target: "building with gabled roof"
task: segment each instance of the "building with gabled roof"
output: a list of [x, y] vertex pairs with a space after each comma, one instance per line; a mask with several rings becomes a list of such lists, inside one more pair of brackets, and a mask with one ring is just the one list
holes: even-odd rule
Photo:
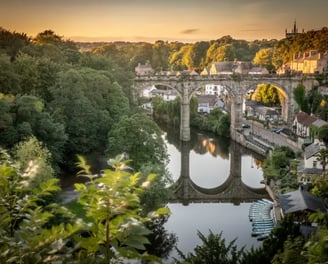
[[198, 107], [197, 111], [200, 113], [210, 113], [213, 109], [218, 108], [222, 109], [223, 110], [225, 106], [224, 102], [221, 100], [215, 95], [200, 95], [198, 96], [197, 97], [198, 103]]
[[302, 189], [303, 188], [299, 188], [298, 190], [281, 195], [278, 198], [279, 204], [282, 209], [283, 216], [284, 215], [291, 213], [295, 214], [299, 216], [306, 214], [306, 213], [319, 212], [327, 213], [327, 209], [326, 206], [323, 201], [319, 198], [314, 196], [307, 191]]
[[304, 138], [309, 138], [310, 136], [310, 125], [314, 123], [318, 118], [312, 115], [308, 115], [307, 113], [300, 111], [295, 117], [293, 124], [294, 129], [297, 136]]
[[135, 68], [135, 73], [138, 75], [149, 75], [154, 74], [154, 70], [150, 64], [148, 60], [146, 63], [146, 64], [142, 65], [144, 64], [138, 63], [138, 64]]

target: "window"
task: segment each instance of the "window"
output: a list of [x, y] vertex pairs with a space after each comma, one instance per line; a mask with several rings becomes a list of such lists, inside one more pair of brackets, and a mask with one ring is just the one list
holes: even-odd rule
[[317, 161], [313, 161], [313, 168], [317, 168]]

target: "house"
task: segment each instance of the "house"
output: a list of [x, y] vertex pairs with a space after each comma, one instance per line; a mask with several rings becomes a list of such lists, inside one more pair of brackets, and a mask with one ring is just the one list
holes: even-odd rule
[[235, 73], [242, 74], [248, 74], [254, 66], [252, 62], [236, 61], [238, 62], [234, 62], [233, 72]]
[[266, 68], [262, 67], [252, 67], [250, 71], [249, 70], [248, 74], [254, 75], [269, 74], [269, 72]]
[[321, 149], [325, 149], [325, 144], [317, 139], [315, 139], [314, 143], [311, 144], [305, 147], [304, 152], [304, 157], [297, 169], [298, 179], [299, 183], [305, 184], [311, 182], [313, 177], [322, 174], [323, 170], [323, 167], [317, 156]]
[[312, 143], [312, 144], [304, 148], [304, 168], [306, 169], [310, 169], [315, 168], [313, 169], [318, 169], [320, 172], [321, 173], [323, 168], [321, 163], [317, 161], [319, 160], [318, 159], [316, 155], [320, 152], [321, 149], [325, 149], [325, 147], [323, 143], [318, 141], [316, 143]]
[[319, 52], [316, 50], [308, 50], [310, 51], [303, 52], [299, 52], [294, 54], [294, 58], [290, 63], [290, 70], [293, 71], [305, 73], [320, 73], [327, 72], [328, 70], [328, 52]]
[[312, 115], [308, 115], [307, 113], [301, 111], [296, 115], [294, 120], [293, 123], [293, 127], [294, 131], [298, 137], [305, 138], [310, 138], [310, 125], [314, 123], [318, 118]]
[[224, 109], [225, 105], [223, 101], [217, 98], [217, 96], [213, 95], [199, 95], [201, 96], [197, 96], [198, 102], [198, 107], [197, 111], [200, 113], [210, 113], [213, 109], [217, 108]]
[[151, 98], [152, 96], [152, 91], [157, 89], [154, 85], [152, 86], [147, 88], [142, 91], [142, 96], [146, 98]]
[[210, 75], [210, 67], [205, 67], [201, 73], [199, 74], [202, 75]]
[[269, 73], [266, 68], [258, 67], [254, 67], [253, 63], [248, 61], [224, 61], [222, 62], [216, 62], [212, 64], [209, 70], [207, 68], [202, 71], [200, 75], [208, 75], [208, 70], [210, 75], [227, 74], [231, 74], [235, 73], [240, 74], [267, 74]]
[[137, 64], [139, 65], [135, 67], [135, 71], [136, 75], [150, 75], [154, 74], [154, 70], [151, 66], [149, 62], [147, 61], [145, 65], [143, 65], [140, 63]]
[[176, 76], [185, 75], [192, 75], [194, 76], [199, 75], [196, 71], [192, 70], [185, 70], [181, 71], [178, 71], [176, 74]]
[[233, 68], [234, 62], [230, 61], [226, 61], [222, 62], [216, 62], [211, 65], [210, 71], [210, 75], [227, 74], [233, 74]]
[[256, 110], [255, 112], [256, 107], [260, 104], [258, 102], [251, 100], [244, 100], [243, 103], [243, 113], [245, 113], [245, 116], [252, 117], [250, 116], [255, 116]]
[[319, 86], [318, 88], [318, 92], [322, 95], [324, 96], [328, 96], [328, 87], [323, 86]]
[[309, 213], [320, 212], [327, 213], [327, 209], [323, 201], [319, 198], [314, 196], [307, 191], [300, 188], [298, 190], [287, 193], [279, 196], [278, 199], [279, 204], [282, 210], [282, 215], [293, 214], [300, 223], [308, 221], [307, 217]]
[[210, 84], [206, 84], [205, 87], [205, 95], [221, 95], [221, 94], [225, 95], [227, 92], [227, 90], [223, 87], [225, 86], [220, 85]]
[[280, 115], [276, 109], [272, 107], [268, 107], [264, 106], [260, 105], [262, 106], [255, 106], [254, 110], [255, 112], [255, 116], [257, 116], [259, 120], [265, 121], [266, 120], [272, 120], [270, 121], [278, 120]]
[[164, 90], [157, 89], [153, 89], [150, 94], [151, 94], [151, 97], [155, 97], [157, 96], [161, 97], [164, 101], [171, 101], [175, 99], [178, 95], [177, 91], [172, 89]]

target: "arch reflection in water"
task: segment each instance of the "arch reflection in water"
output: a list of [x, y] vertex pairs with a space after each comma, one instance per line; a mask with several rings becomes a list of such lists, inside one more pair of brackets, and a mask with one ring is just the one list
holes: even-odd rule
[[[236, 143], [232, 142], [230, 145], [230, 172], [228, 177], [221, 185], [211, 188], [205, 188], [198, 185], [190, 178], [190, 142], [180, 142], [181, 160], [181, 167], [180, 176], [174, 186], [174, 198], [169, 202], [174, 203], [181, 203], [184, 205], [188, 205], [189, 203], [210, 202], [227, 202], [237, 205], [243, 202], [252, 202], [267, 196], [264, 186], [261, 188], [253, 188], [242, 182], [241, 175], [241, 159], [244, 149]], [[213, 154], [216, 147], [212, 142], [206, 142], [203, 138], [200, 145], [205, 148]], [[213, 175], [217, 175], [218, 172], [213, 171]]]

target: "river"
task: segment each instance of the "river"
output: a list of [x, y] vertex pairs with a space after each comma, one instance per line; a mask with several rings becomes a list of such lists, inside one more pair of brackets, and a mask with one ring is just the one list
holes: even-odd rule
[[[265, 187], [260, 183], [263, 178], [261, 163], [264, 158], [223, 137], [214, 136], [209, 133], [199, 132], [192, 130], [190, 142], [182, 143], [179, 138], [179, 130], [159, 125], [164, 132], [165, 142], [170, 159], [167, 168], [175, 182], [181, 182], [180, 195], [177, 191], [177, 199], [168, 203], [171, 214], [165, 226], [168, 232], [176, 234], [178, 239], [177, 248], [184, 253], [192, 252], [196, 245], [202, 244], [196, 232], [206, 235], [211, 231], [217, 234], [221, 233], [227, 244], [235, 238], [238, 248], [244, 247], [248, 250], [252, 247], [258, 247], [261, 243], [251, 236], [251, 224], [248, 218], [248, 210], [253, 199], [242, 195], [242, 191], [247, 187], [258, 189]], [[77, 197], [71, 186], [76, 181], [76, 177], [66, 177], [62, 182], [63, 190], [63, 199], [69, 201]], [[201, 191], [205, 192], [204, 197], [192, 197], [192, 192], [185, 191], [188, 186], [195, 186]], [[172, 259], [178, 257], [175, 248], [170, 254], [168, 262], [173, 263]], [[255, 194], [256, 197], [268, 197], [262, 194]], [[230, 188], [219, 191], [226, 184]], [[231, 198], [225, 198], [225, 194], [234, 196]]]
[[[253, 188], [262, 188], [265, 186], [260, 183], [263, 179], [263, 175], [261, 167], [261, 157], [226, 139], [192, 131], [192, 138], [186, 152], [179, 140], [179, 132], [160, 126], [165, 132], [164, 136], [170, 160], [167, 168], [175, 182], [181, 180], [181, 175], [186, 173], [188, 181], [201, 189], [213, 191], [217, 187], [227, 182], [230, 174], [237, 174], [237, 178], [234, 177], [232, 183], [232, 189], [237, 188], [244, 184]], [[204, 199], [191, 198], [193, 195], [189, 193], [184, 193], [185, 197], [179, 200], [167, 203], [172, 213], [168, 221], [165, 226], [168, 231], [176, 234], [178, 238], [177, 246], [183, 253], [192, 252], [196, 245], [201, 244], [201, 241], [196, 233], [199, 231], [206, 236], [211, 231], [218, 234], [222, 232], [227, 244], [235, 238], [238, 248], [244, 247], [249, 250], [252, 247], [258, 247], [261, 243], [251, 236], [251, 224], [248, 218], [248, 212], [251, 201], [244, 202], [242, 197], [235, 198], [232, 202], [217, 198], [213, 195], [205, 195]], [[174, 249], [170, 257], [177, 257], [177, 253]], [[186, 166], [181, 164], [187, 161], [187, 168], [181, 168]], [[234, 191], [228, 189], [227, 193]]]

